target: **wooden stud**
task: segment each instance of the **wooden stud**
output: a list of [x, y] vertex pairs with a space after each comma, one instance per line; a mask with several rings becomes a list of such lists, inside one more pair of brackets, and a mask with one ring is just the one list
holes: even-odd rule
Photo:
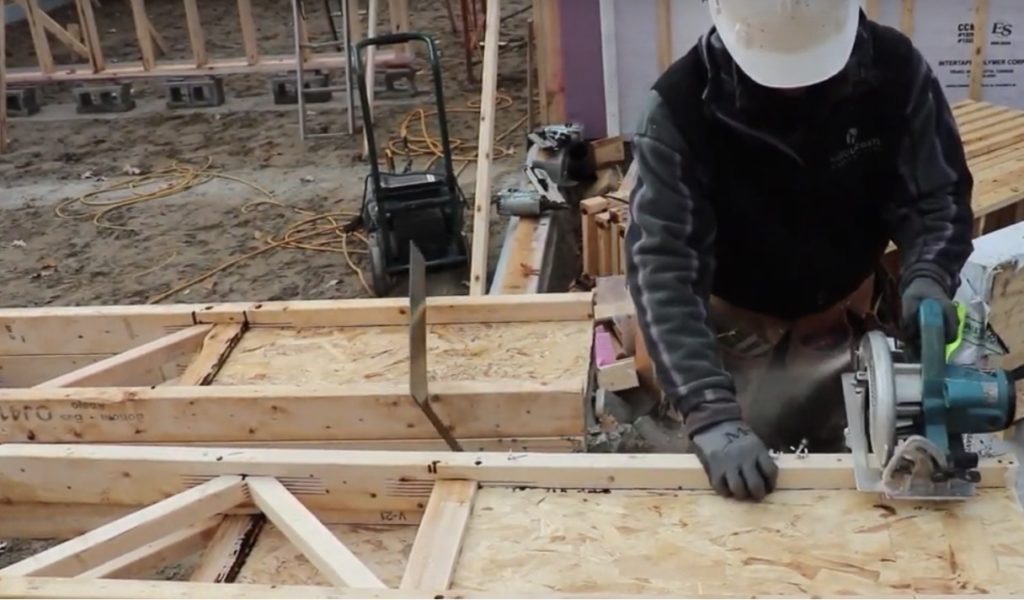
[[254, 65], [258, 63], [260, 59], [260, 54], [257, 37], [255, 20], [253, 19], [251, 0], [238, 0], [239, 17], [246, 57], [249, 65]]
[[673, 37], [672, 14], [672, 0], [657, 0], [657, 11], [658, 49], [659, 67], [661, 71], [665, 71], [671, 66], [673, 59]]
[[974, 100], [981, 100], [983, 95], [983, 87], [985, 75], [985, 61], [987, 42], [987, 33], [989, 18], [989, 0], [975, 0], [974, 36], [972, 52], [969, 97]]
[[408, 590], [424, 589], [445, 590], [449, 588], [456, 567], [478, 487], [477, 481], [459, 480], [440, 480], [435, 483], [409, 557], [400, 588]]
[[500, 31], [500, 0], [487, 0], [487, 9], [483, 67], [477, 167], [475, 186], [474, 219], [471, 260], [470, 295], [481, 296], [487, 292], [488, 253], [490, 238], [490, 209], [492, 202], [492, 170], [495, 127], [498, 67], [498, 47]]
[[974, 226], [974, 238], [982, 237], [986, 231], [987, 219], [987, 215], [982, 215], [976, 218]]
[[[410, 31], [410, 24], [408, 0], [388, 0], [390, 28], [390, 33], [406, 33]], [[409, 45], [399, 46], [404, 53], [409, 51]]]
[[387, 588], [377, 576], [368, 568], [325, 526], [274, 477], [251, 477], [247, 480], [253, 501], [286, 537], [294, 545], [313, 563], [327, 580], [334, 585], [341, 586], [371, 588]]
[[105, 69], [105, 62], [98, 30], [91, 2], [88, 0], [75, 0], [80, 24], [83, 30], [84, 42], [89, 51], [90, 55], [89, 60], [91, 68], [94, 74], [98, 74]]
[[251, 547], [256, 541], [265, 521], [264, 515], [231, 515], [224, 518], [210, 542], [203, 551], [200, 561], [190, 577], [191, 582], [229, 583], [233, 582], [243, 564]]
[[213, 326], [202, 343], [202, 347], [179, 379], [178, 384], [185, 386], [194, 385], [198, 386], [211, 384], [222, 366], [243, 336], [244, 330], [244, 324], [221, 324]]
[[136, 32], [142, 58], [143, 68], [147, 71], [152, 71], [156, 64], [153, 40], [149, 28], [150, 24], [146, 13], [145, 4], [145, 0], [130, 0]]
[[345, 0], [348, 4], [348, 15], [350, 23], [350, 45], [354, 46], [363, 39], [362, 34], [363, 31], [360, 17], [359, 16], [359, 0]]
[[182, 529], [132, 551], [126, 553], [76, 576], [75, 579], [127, 578], [144, 576], [160, 568], [187, 557], [203, 549], [224, 517], [215, 516]]
[[902, 33], [908, 37], [913, 38], [915, 30], [915, 0], [902, 0], [902, 8], [900, 29]]
[[[44, 11], [37, 8], [35, 10], [35, 16], [44, 29], [53, 35], [64, 45], [73, 52], [87, 59], [90, 57], [89, 49], [74, 35], [70, 31], [71, 26], [67, 29], [63, 28]], [[29, 0], [35, 4], [38, 0]]]
[[31, 37], [39, 66], [42, 73], [52, 73], [56, 70], [54, 61], [45, 30], [38, 16], [41, 11], [38, 6], [37, 0], [16, 0], [25, 14], [27, 24]]
[[595, 216], [595, 220], [597, 228], [597, 234], [598, 260], [597, 275], [603, 277], [613, 275], [612, 254], [612, 245], [610, 213], [606, 211]]
[[54, 388], [116, 386], [138, 384], [140, 374], [158, 369], [177, 356], [196, 350], [213, 327], [209, 325], [197, 325], [187, 329], [171, 334], [114, 356], [42, 383], [34, 387], [41, 388]]
[[538, 22], [538, 64], [543, 67], [540, 74], [543, 88], [541, 93], [542, 107], [542, 116], [546, 124], [567, 121], [564, 75], [564, 66], [562, 53], [561, 16], [561, 3], [548, 0], [535, 0], [534, 15]]
[[[170, 386], [125, 388], [0, 389], [0, 442], [172, 443], [339, 440], [436, 439], [437, 433], [409, 397], [407, 383], [363, 383], [343, 386]], [[549, 382], [436, 382], [431, 386], [435, 410], [446, 424], [467, 438], [496, 436], [543, 437], [573, 435], [583, 423], [582, 375]], [[544, 419], [531, 418], [530, 413], [544, 414]]]
[[[478, 481], [481, 486], [575, 489], [709, 490], [708, 479], [696, 455], [552, 454], [516, 454], [512, 461], [509, 453], [393, 452], [172, 447], [27, 444], [4, 444], [0, 446], [0, 497], [5, 505], [24, 503], [57, 503], [142, 505], [163, 500], [192, 484], [225, 475], [246, 474], [247, 478], [262, 476], [279, 478], [299, 495], [310, 510], [414, 510], [428, 498], [435, 479], [462, 479]], [[780, 470], [777, 489], [855, 489], [852, 457], [848, 454], [812, 454], [804, 457], [788, 454], [775, 458]], [[1005, 488], [1016, 472], [1017, 462], [1004, 457], [980, 459], [981, 488]], [[197, 515], [192, 522], [209, 515]]]
[[197, 0], [184, 0], [185, 11], [192, 52], [195, 66], [202, 67], [208, 63], [205, 34], [202, 25]]
[[104, 564], [134, 549], [180, 530], [198, 521], [228, 510], [245, 500], [246, 483], [239, 476], [221, 476], [157, 503], [0, 570], [0, 577], [34, 576], [72, 576]]
[[608, 204], [608, 199], [601, 197], [584, 200], [580, 203], [583, 271], [591, 276], [599, 274], [600, 255], [599, 240], [599, 232], [596, 220], [596, 215], [607, 210]]
[[169, 52], [169, 48], [163, 37], [153, 24], [147, 15], [146, 19], [147, 23], [147, 29], [152, 40], [155, 46], [155, 51], [159, 51], [160, 55], [165, 55]]

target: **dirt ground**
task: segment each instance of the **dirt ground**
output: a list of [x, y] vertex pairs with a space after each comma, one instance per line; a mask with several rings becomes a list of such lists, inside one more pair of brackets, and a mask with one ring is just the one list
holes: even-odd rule
[[[304, 143], [299, 139], [296, 107], [272, 105], [268, 76], [252, 75], [226, 77], [226, 105], [213, 109], [167, 110], [161, 82], [135, 82], [136, 110], [116, 116], [75, 115], [68, 84], [45, 86], [43, 112], [11, 121], [12, 149], [0, 161], [0, 306], [81, 305], [143, 303], [219, 265], [264, 247], [271, 236], [279, 236], [308, 213], [358, 211], [368, 166], [359, 159], [361, 137], [354, 136]], [[369, 295], [342, 253], [294, 249], [277, 249], [259, 254], [163, 300], [169, 302], [308, 299], [364, 297]], [[244, 211], [247, 204], [266, 197], [238, 180], [219, 177], [166, 198], [139, 203], [107, 214], [103, 220], [124, 229], [98, 227], [91, 219], [96, 209], [73, 202], [68, 219], [54, 212], [61, 204], [124, 180], [129, 172], [143, 176], [182, 163], [200, 167], [209, 159], [212, 169], [266, 189], [280, 205], [263, 204]], [[444, 55], [445, 91], [450, 112], [479, 98], [479, 84], [467, 83], [461, 39], [452, 33], [442, 2], [411, 0], [411, 28], [436, 35]], [[499, 111], [496, 130], [503, 133], [526, 115], [526, 55], [522, 43], [530, 14], [528, 10], [504, 21], [499, 87], [508, 106]], [[97, 16], [109, 62], [138, 61], [139, 54], [128, 2], [105, 0]], [[202, 15], [211, 57], [244, 56], [234, 0], [203, 0]], [[278, 0], [252, 0], [263, 54], [291, 54], [292, 42], [290, 3]], [[188, 35], [181, 1], [150, 0], [149, 15], [171, 47], [167, 59], [188, 58]], [[419, 96], [379, 94], [378, 136], [391, 136], [411, 109], [432, 103], [428, 71], [418, 76]], [[515, 152], [495, 164], [495, 188], [518, 183], [525, 145], [525, 126], [521, 126], [499, 144]], [[32, 46], [24, 22], [8, 28], [9, 67], [33, 66]], [[451, 114], [451, 133], [465, 142], [456, 152], [475, 154], [477, 115], [472, 109]], [[312, 122], [343, 132], [345, 125], [344, 93], [338, 93], [329, 105], [310, 105]], [[306, 0], [313, 40], [329, 35], [321, 1]], [[464, 293], [466, 273], [452, 273], [435, 293]], [[459, 179], [471, 205], [476, 164], [469, 164]], [[492, 225], [492, 267], [504, 232], [497, 216]], [[361, 242], [350, 237], [354, 265], [367, 270]], [[530, 3], [526, 0], [503, 1], [504, 14], [518, 13]], [[182, 174], [139, 189], [147, 192], [185, 180]], [[51, 13], [60, 24], [74, 21], [71, 13], [62, 8]], [[65, 50], [55, 41], [51, 42], [58, 62], [71, 62]], [[127, 197], [124, 191], [91, 198], [95, 202]], [[385, 1], [380, 23], [387, 23]]]

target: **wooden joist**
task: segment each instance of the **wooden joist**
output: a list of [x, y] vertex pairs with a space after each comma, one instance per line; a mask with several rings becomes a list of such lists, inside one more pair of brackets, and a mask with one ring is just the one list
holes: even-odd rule
[[440, 480], [435, 483], [410, 556], [400, 587], [409, 590], [432, 589], [447, 589], [450, 585], [461, 550], [478, 486], [477, 481], [465, 480]]

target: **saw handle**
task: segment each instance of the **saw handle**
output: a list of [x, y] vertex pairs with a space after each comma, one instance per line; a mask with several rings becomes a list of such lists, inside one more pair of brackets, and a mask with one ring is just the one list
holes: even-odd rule
[[922, 372], [923, 392], [926, 397], [941, 398], [943, 394], [942, 386], [945, 378], [945, 349], [946, 341], [945, 322], [942, 306], [938, 300], [928, 298], [922, 302], [919, 309], [920, 359]]

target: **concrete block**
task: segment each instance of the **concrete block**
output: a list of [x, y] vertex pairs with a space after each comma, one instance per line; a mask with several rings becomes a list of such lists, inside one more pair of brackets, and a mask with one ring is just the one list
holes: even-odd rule
[[181, 78], [165, 80], [164, 84], [167, 91], [167, 105], [168, 109], [216, 107], [224, 104], [225, 97], [222, 77], [211, 77], [197, 78]]
[[27, 117], [38, 113], [40, 109], [39, 95], [36, 87], [19, 87], [17, 88], [11, 88], [6, 90], [6, 96], [7, 114], [13, 117]]
[[90, 85], [83, 85], [74, 89], [73, 93], [79, 114], [91, 114], [121, 112], [127, 112], [134, 109], [136, 105], [132, 92], [132, 86], [128, 83], [120, 84]]
[[[296, 75], [293, 73], [272, 78], [271, 89], [274, 103], [278, 105], [285, 105], [298, 104]], [[314, 72], [305, 74], [303, 87], [307, 90], [313, 90], [330, 86], [330, 78], [326, 73]], [[306, 91], [305, 101], [311, 103], [322, 103], [329, 102], [333, 97], [333, 93], [329, 91]]]

